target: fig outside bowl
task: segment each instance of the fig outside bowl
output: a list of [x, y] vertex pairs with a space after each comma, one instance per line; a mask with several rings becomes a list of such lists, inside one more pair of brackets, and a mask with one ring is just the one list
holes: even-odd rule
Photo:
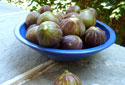
[[100, 28], [105, 31], [106, 35], [106, 42], [103, 44], [99, 46], [91, 48], [86, 49], [74, 50], [65, 50], [61, 49], [47, 48], [33, 43], [25, 39], [26, 29], [25, 22], [21, 23], [22, 24], [17, 25], [14, 31], [16, 38], [26, 45], [41, 53], [43, 55], [50, 58], [51, 59], [57, 61], [74, 61], [78, 60], [83, 59], [94, 54], [107, 48], [113, 44], [115, 42], [116, 38], [115, 32], [107, 25], [98, 20], [96, 22], [96, 26]]

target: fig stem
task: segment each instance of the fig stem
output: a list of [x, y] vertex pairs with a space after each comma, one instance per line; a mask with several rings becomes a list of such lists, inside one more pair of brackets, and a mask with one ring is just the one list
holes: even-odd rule
[[70, 72], [67, 70], [64, 71], [65, 75], [66, 74]]

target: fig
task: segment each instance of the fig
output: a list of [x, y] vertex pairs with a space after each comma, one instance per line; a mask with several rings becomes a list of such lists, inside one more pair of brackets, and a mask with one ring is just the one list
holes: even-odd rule
[[72, 50], [77, 49], [82, 49], [83, 45], [83, 43], [79, 36], [73, 35], [66, 35], [68, 36], [64, 36], [62, 40], [61, 45], [63, 49], [68, 49]]
[[37, 31], [37, 39], [39, 43], [41, 46], [50, 47], [57, 47], [60, 43], [61, 39], [62, 41], [63, 34], [61, 30], [59, 25], [54, 22], [50, 21], [46, 21], [42, 23], [41, 23]]
[[26, 25], [27, 27], [33, 24], [36, 24], [37, 22], [37, 20], [40, 14], [37, 12], [31, 12], [27, 15], [26, 20]]
[[73, 6], [69, 7], [66, 11], [66, 15], [67, 14], [71, 12], [74, 12], [79, 13], [81, 9], [78, 5]]
[[59, 21], [57, 16], [53, 13], [49, 11], [47, 11], [43, 13], [38, 17], [37, 22], [37, 23], [39, 26], [42, 22], [47, 21], [52, 21], [58, 24], [59, 24]]
[[72, 17], [76, 17], [79, 18], [78, 13], [74, 12], [72, 12], [67, 14], [66, 14], [64, 18], [64, 19]]
[[82, 37], [85, 32], [85, 28], [86, 30], [85, 26], [80, 19], [75, 17], [70, 17], [72, 18], [67, 18], [61, 21], [61, 22], [60, 26], [62, 31], [63, 31], [64, 35], [77, 35], [81, 37], [81, 35]]
[[95, 15], [93, 16], [97, 17], [97, 11], [93, 8], [87, 8]]
[[63, 18], [64, 20], [64, 14], [61, 12], [55, 12], [54, 14], [56, 15], [59, 20], [60, 23]]
[[33, 25], [29, 27], [26, 34], [26, 39], [34, 43], [38, 44], [37, 37], [37, 32], [38, 26], [33, 26]]
[[45, 5], [41, 7], [38, 11], [41, 15], [43, 13], [47, 11], [53, 12], [52, 11], [52, 10], [50, 6], [49, 5]]
[[54, 81], [54, 85], [82, 85], [82, 84], [79, 78], [78, 79], [78, 75], [77, 77], [76, 75], [72, 73], [67, 70], [65, 70], [63, 74], [56, 78], [55, 83]]
[[91, 11], [87, 9], [88, 10], [84, 10], [80, 12], [79, 17], [83, 22], [87, 28], [91, 26], [94, 26], [96, 23], [96, 18]]
[[30, 25], [27, 29], [27, 31], [31, 28], [37, 26], [36, 24], [34, 24]]
[[85, 45], [87, 48], [98, 46], [105, 43], [106, 39], [106, 36], [105, 31], [104, 31], [98, 27], [93, 26], [91, 27], [86, 31], [84, 39]]

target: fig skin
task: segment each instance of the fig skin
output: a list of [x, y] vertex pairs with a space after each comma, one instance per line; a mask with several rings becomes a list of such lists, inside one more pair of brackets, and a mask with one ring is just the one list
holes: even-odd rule
[[47, 11], [53, 12], [52, 11], [52, 10], [50, 6], [49, 5], [45, 5], [41, 7], [38, 11], [41, 15], [43, 13]]
[[31, 12], [27, 15], [26, 20], [26, 26], [29, 27], [30, 25], [38, 23], [37, 22], [37, 20], [40, 15], [38, 12]]
[[68, 36], [64, 36], [62, 40], [61, 45], [63, 49], [67, 49], [71, 50], [82, 49], [83, 45], [83, 43], [79, 36], [73, 35], [66, 35]]
[[38, 44], [37, 37], [37, 32], [38, 26], [31, 26], [28, 28], [25, 38], [26, 36], [26, 39], [34, 43]]
[[64, 35], [77, 35], [81, 37], [82, 35], [83, 37], [83, 33], [84, 34], [86, 29], [85, 26], [80, 19], [75, 17], [70, 17], [72, 18], [68, 18], [63, 20], [62, 21], [60, 25], [61, 29], [62, 30]]
[[57, 16], [53, 13], [49, 11], [47, 11], [43, 13], [38, 17], [37, 21], [37, 25], [39, 25], [43, 22], [48, 21], [52, 21], [58, 24], [59, 24], [59, 21]]
[[92, 8], [87, 8], [95, 15], [93, 16], [97, 17], [97, 13], [96, 9]]
[[85, 25], [87, 28], [93, 26], [97, 25], [96, 24], [96, 18], [94, 14], [89, 10], [84, 10], [80, 12], [79, 17]]
[[66, 11], [66, 15], [67, 14], [71, 12], [74, 12], [79, 13], [81, 9], [78, 5], [73, 6], [69, 7]]
[[69, 70], [65, 70], [63, 74], [56, 78], [56, 79], [54, 83], [54, 85], [82, 85], [82, 84], [79, 78], [77, 78], [79, 77], [74, 74], [70, 72], [67, 71]]
[[89, 8], [79, 11], [82, 12], [90, 10], [92, 14], [96, 17], [97, 17], [97, 13], [96, 9], [89, 7], [91, 8]]
[[42, 23], [41, 23], [37, 31], [37, 39], [40, 45], [43, 46], [48, 47], [52, 47], [57, 48], [55, 47], [59, 46], [61, 39], [62, 41], [63, 34], [59, 26], [59, 25], [54, 22], [50, 21], [46, 21]]
[[98, 46], [105, 43], [106, 39], [106, 36], [105, 31], [104, 31], [98, 27], [93, 26], [88, 29], [87, 30], [84, 37], [84, 42], [86, 47], [89, 48], [93, 47]]
[[36, 24], [34, 24], [30, 25], [27, 29], [27, 31], [31, 28], [37, 26]]
[[66, 14], [64, 18], [64, 19], [74, 17], [80, 18], [79, 17], [78, 13], [74, 12], [73, 12]]
[[59, 20], [60, 23], [64, 18], [64, 14], [61, 12], [55, 12], [54, 14], [56, 15]]

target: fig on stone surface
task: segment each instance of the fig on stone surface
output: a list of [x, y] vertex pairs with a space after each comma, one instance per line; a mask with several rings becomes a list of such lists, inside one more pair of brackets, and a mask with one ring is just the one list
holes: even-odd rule
[[30, 26], [27, 31], [26, 34], [26, 36], [25, 36], [27, 40], [28, 40], [34, 43], [38, 44], [37, 37], [37, 32], [38, 26]]
[[66, 15], [67, 14], [71, 12], [75, 12], [79, 13], [81, 9], [78, 5], [73, 6], [69, 7], [66, 11]]
[[64, 14], [61, 12], [55, 12], [54, 14], [56, 15], [59, 20], [60, 23], [63, 18], [64, 20]]
[[41, 15], [43, 13], [47, 11], [53, 12], [52, 11], [52, 10], [50, 6], [49, 5], [45, 5], [41, 7], [38, 11]]
[[75, 17], [70, 17], [72, 18], [67, 18], [63, 20], [62, 21], [60, 25], [61, 29], [62, 30], [64, 35], [77, 35], [81, 37], [81, 35], [82, 37], [85, 32], [85, 28], [86, 30], [85, 26], [80, 19]]
[[43, 22], [48, 21], [52, 21], [58, 24], [59, 24], [59, 20], [57, 16], [53, 13], [49, 11], [47, 11], [43, 13], [38, 17], [37, 22], [38, 26], [39, 25]]
[[63, 74], [56, 78], [55, 83], [54, 81], [54, 85], [82, 85], [81, 81], [80, 81], [79, 77], [72, 73], [67, 70], [65, 70]]
[[105, 31], [104, 31], [98, 27], [93, 26], [89, 28], [86, 32], [84, 38], [85, 46], [88, 48], [98, 46], [105, 43], [106, 40], [106, 36]]
[[69, 50], [78, 49], [82, 49], [83, 45], [83, 43], [79, 36], [73, 35], [66, 35], [68, 36], [64, 36], [62, 40], [61, 45], [63, 49], [71, 49]]
[[38, 12], [31, 12], [27, 15], [26, 20], [26, 25], [27, 27], [33, 24], [36, 24], [37, 22], [37, 20], [40, 15]]
[[66, 14], [64, 18], [64, 19], [72, 17], [76, 17], [79, 18], [79, 14], [75, 12], [71, 12], [71, 13]]
[[41, 23], [37, 31], [37, 39], [39, 43], [41, 46], [50, 47], [55, 47], [60, 44], [60, 42], [62, 39], [63, 35], [62, 30], [61, 30], [59, 25], [54, 22], [50, 21], [46, 21], [42, 23]]
[[95, 26], [96, 22], [96, 18], [94, 14], [93, 16], [93, 13], [89, 10], [84, 10], [80, 12], [79, 17], [83, 22], [87, 28], [91, 26]]

